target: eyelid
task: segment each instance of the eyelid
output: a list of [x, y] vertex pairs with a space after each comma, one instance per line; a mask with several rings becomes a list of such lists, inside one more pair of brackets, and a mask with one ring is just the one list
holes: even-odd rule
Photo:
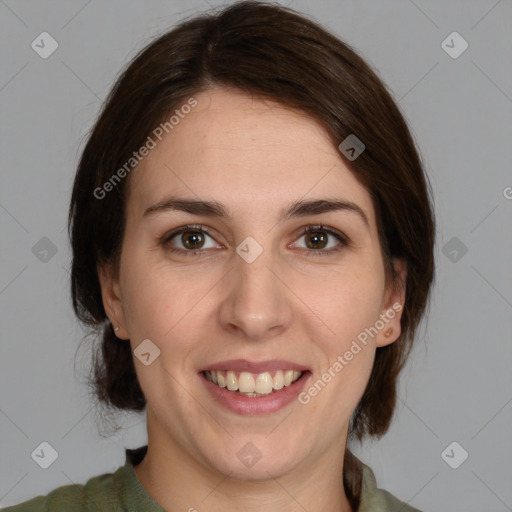
[[[188, 224], [167, 232], [158, 239], [158, 243], [164, 245], [168, 244], [172, 239], [186, 231], [197, 231], [204, 232], [208, 236], [213, 239], [215, 239], [209, 228], [203, 225], [192, 225]], [[192, 250], [187, 251], [183, 250], [181, 251], [191, 253], [196, 252]], [[200, 251], [203, 249], [197, 249], [196, 251]], [[181, 250], [180, 248], [176, 250]]]
[[321, 223], [320, 224], [307, 226], [305, 229], [303, 229], [300, 236], [304, 236], [306, 234], [313, 232], [320, 231], [324, 231], [330, 234], [335, 236], [339, 241], [348, 246], [350, 242], [348, 238], [345, 234], [338, 230], [334, 228], [325, 226]]
[[339, 242], [337, 248], [325, 249], [316, 249], [298, 248], [302, 251], [313, 256], [327, 256], [339, 253], [343, 248], [351, 246], [349, 238], [343, 233], [335, 228], [327, 227], [321, 223], [314, 225], [309, 225], [302, 229], [299, 236], [291, 245], [295, 244], [297, 240], [310, 233], [314, 233], [322, 230], [332, 237], [336, 238]]

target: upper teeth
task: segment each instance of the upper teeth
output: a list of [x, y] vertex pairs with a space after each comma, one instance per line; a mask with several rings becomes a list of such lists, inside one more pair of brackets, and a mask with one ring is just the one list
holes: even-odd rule
[[207, 379], [221, 387], [225, 387], [231, 391], [239, 391], [243, 393], [269, 394], [274, 390], [279, 390], [295, 381], [300, 377], [302, 373], [296, 370], [278, 370], [273, 377], [270, 372], [264, 372], [256, 375], [245, 371], [241, 372], [238, 377], [234, 371], [229, 371], [225, 372], [218, 370], [206, 371], [205, 375]]

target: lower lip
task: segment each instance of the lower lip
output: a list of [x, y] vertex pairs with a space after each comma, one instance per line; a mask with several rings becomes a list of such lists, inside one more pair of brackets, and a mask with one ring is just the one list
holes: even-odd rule
[[290, 385], [285, 387], [266, 396], [258, 397], [247, 397], [220, 387], [207, 379], [201, 371], [199, 375], [204, 384], [215, 400], [223, 406], [231, 411], [241, 415], [256, 415], [273, 413], [283, 408], [296, 399], [304, 387], [310, 375], [310, 372], [304, 372], [301, 377]]

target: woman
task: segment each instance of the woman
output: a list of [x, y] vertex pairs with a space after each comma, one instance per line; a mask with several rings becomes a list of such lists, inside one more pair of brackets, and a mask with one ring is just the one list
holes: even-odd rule
[[83, 152], [75, 180], [69, 215], [72, 256], [72, 301], [79, 320], [103, 333], [93, 372], [98, 400], [121, 410], [147, 411], [148, 446], [128, 451], [126, 464], [114, 473], [94, 477], [84, 486], [68, 485], [7, 510], [276, 511], [416, 511], [384, 490], [378, 489], [373, 472], [349, 451], [347, 442], [386, 433], [395, 407], [397, 378], [409, 354], [417, 326], [427, 306], [433, 275], [434, 222], [426, 176], [404, 119], [381, 81], [354, 51], [319, 26], [288, 9], [257, 2], [239, 2], [218, 13], [194, 17], [153, 42], [137, 56], [115, 84]]

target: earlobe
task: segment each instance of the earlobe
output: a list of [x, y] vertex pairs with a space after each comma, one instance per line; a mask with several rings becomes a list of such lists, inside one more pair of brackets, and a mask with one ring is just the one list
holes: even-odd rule
[[395, 274], [395, 281], [388, 284], [384, 299], [384, 307], [379, 318], [384, 325], [380, 330], [376, 340], [376, 345], [380, 347], [388, 345], [392, 343], [398, 339], [401, 333], [401, 318], [405, 302], [406, 283], [407, 271], [405, 260], [395, 258], [393, 262]]
[[393, 331], [393, 327], [388, 328], [384, 333], [384, 335], [387, 339], [388, 338], [392, 335]]
[[125, 317], [118, 281], [113, 276], [112, 268], [108, 264], [104, 264], [97, 267], [98, 276], [101, 288], [102, 300], [105, 311], [111, 323], [116, 336], [121, 339], [128, 339], [128, 334], [125, 327]]

